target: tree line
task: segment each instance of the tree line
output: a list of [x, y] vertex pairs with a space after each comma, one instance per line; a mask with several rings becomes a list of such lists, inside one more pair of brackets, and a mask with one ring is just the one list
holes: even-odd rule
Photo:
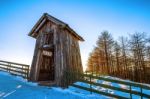
[[130, 34], [129, 37], [123, 37], [125, 36], [119, 37], [119, 39], [118, 40], [114, 40], [111, 34], [107, 31], [103, 31], [98, 38], [96, 45], [93, 50], [89, 55], [88, 61], [87, 64], [87, 71], [89, 71], [93, 73], [104, 75], [108, 75], [118, 77], [135, 81], [140, 82], [150, 83], [150, 38], [144, 33], [137, 32], [133, 34]]

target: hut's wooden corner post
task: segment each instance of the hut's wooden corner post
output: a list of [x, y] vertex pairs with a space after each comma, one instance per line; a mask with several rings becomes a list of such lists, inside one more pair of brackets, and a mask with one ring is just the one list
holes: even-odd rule
[[70, 79], [70, 75], [71, 76], [67, 70], [66, 73], [66, 80], [67, 86], [65, 84], [65, 88], [66, 87], [68, 87]]
[[64, 70], [63, 79], [62, 78], [61, 83], [62, 81], [61, 86], [64, 88], [68, 87], [69, 83], [70, 75], [67, 70]]

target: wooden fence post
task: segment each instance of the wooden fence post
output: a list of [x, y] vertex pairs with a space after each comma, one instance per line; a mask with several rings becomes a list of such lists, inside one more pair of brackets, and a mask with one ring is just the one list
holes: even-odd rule
[[132, 99], [132, 92], [131, 94], [132, 88], [130, 84], [130, 99]]
[[26, 75], [27, 81], [29, 78], [29, 67], [28, 65], [26, 72], [27, 73]]
[[[7, 70], [5, 71], [9, 72], [9, 69], [7, 65]], [[8, 63], [8, 65], [9, 65], [9, 64]]]
[[87, 76], [87, 71], [85, 71], [85, 72]]
[[8, 66], [7, 65], [8, 71], [10, 74], [10, 70], [11, 68], [9, 66], [11, 66], [11, 64], [7, 64], [10, 65]]
[[0, 66], [1, 70], [6, 71], [14, 75], [22, 76], [24, 78], [28, 79], [29, 69], [29, 65], [28, 65], [17, 63], [5, 61], [0, 60]]
[[143, 99], [143, 92], [142, 87], [140, 87], [141, 97], [141, 99]]
[[92, 93], [92, 86], [91, 81], [92, 83], [91, 78], [91, 74], [90, 77], [90, 83], [91, 95]]
[[[23, 71], [23, 65], [22, 67], [22, 73]], [[24, 76], [24, 74], [21, 75]]]

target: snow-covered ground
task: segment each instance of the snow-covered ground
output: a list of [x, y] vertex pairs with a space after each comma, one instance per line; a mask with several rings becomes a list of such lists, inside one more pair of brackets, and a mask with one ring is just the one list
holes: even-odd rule
[[28, 82], [22, 78], [21, 77], [13, 76], [5, 72], [0, 71], [0, 99], [107, 99], [109, 98], [101, 95], [95, 94], [90, 94], [90, 92], [86, 92], [86, 91], [71, 87], [70, 87], [67, 89], [63, 89], [56, 87], [49, 87], [39, 86], [35, 83]]
[[[103, 92], [107, 92], [108, 93], [117, 95], [122, 96], [128, 98], [130, 98], [130, 94], [128, 93], [123, 92], [110, 89], [101, 87], [100, 86], [96, 86], [92, 85], [92, 88]], [[116, 87], [124, 89], [128, 89], [129, 90], [130, 89], [129, 86], [122, 84], [115, 83], [111, 82], [106, 82], [108, 81], [94, 79], [93, 81], [99, 83], [107, 85]], [[129, 80], [124, 80], [116, 77], [106, 76], [102, 76], [106, 78], [118, 80], [126, 82], [133, 82]], [[89, 88], [90, 88], [90, 85], [86, 83], [78, 82], [75, 84], [79, 85]], [[139, 92], [142, 90], [138, 87], [133, 87], [132, 85], [131, 89], [135, 91]], [[143, 89], [143, 91], [142, 89], [143, 93], [148, 94], [146, 95], [150, 95], [150, 90]], [[132, 94], [132, 98], [135, 99], [141, 99], [141, 96], [135, 95]], [[80, 92], [82, 90], [75, 88], [77, 89], [74, 88], [72, 89]], [[142, 84], [145, 85], [150, 86], [149, 84]], [[142, 99], [150, 99], [148, 98], [142, 97], [144, 98]], [[97, 95], [94, 93], [93, 93], [93, 94]], [[134, 81], [133, 83], [135, 83]], [[87, 93], [89, 93], [88, 91]]]
[[[62, 89], [58, 87], [52, 87], [38, 86], [37, 83], [34, 83], [28, 82], [24, 79], [20, 77], [16, 76], [13, 76], [8, 73], [0, 71], [0, 99], [109, 99], [109, 97], [108, 97], [94, 93], [91, 94], [91, 92], [80, 89], [70, 86], [66, 89]], [[105, 92], [122, 96], [126, 97], [130, 97], [130, 94], [122, 92], [109, 89], [95, 86], [92, 86], [92, 88], [97, 90]], [[95, 80], [95, 82], [100, 83], [117, 87], [126, 89], [130, 89], [129, 88], [128, 86], [116, 83], [108, 82], [101, 80]], [[89, 88], [90, 86], [91, 85], [81, 82], [76, 82], [75, 84]], [[140, 88], [134, 87], [132, 87], [132, 90], [135, 90], [140, 92]], [[140, 97], [135, 95], [132, 95], [133, 99], [140, 99]], [[143, 90], [143, 92], [150, 95], [150, 90]], [[123, 80], [118, 78], [108, 76], [104, 76], [109, 78]], [[132, 81], [126, 80], [123, 81], [131, 82]]]

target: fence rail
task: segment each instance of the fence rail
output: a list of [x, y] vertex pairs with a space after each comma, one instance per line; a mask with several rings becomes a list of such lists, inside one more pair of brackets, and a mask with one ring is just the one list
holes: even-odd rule
[[[90, 86], [91, 87], [86, 87], [74, 84], [71, 86], [75, 87], [85, 90], [90, 91], [92, 94], [92, 92], [100, 94], [111, 97], [122, 99], [132, 99], [133, 95], [135, 95], [141, 97], [141, 99], [146, 98], [150, 99], [150, 93], [147, 94], [142, 91], [145, 90], [150, 90], [150, 86], [144, 85], [139, 83], [129, 82], [123, 81], [116, 79], [106, 78], [98, 76], [96, 76], [89, 74], [83, 74], [82, 76], [81, 74], [81, 79], [78, 81], [89, 84]], [[118, 91], [126, 93], [128, 93], [129, 97], [121, 96], [122, 95], [113, 94], [97, 90], [97, 89], [92, 88], [92, 86], [97, 86], [109, 89]], [[121, 88], [114, 86], [104, 84], [95, 82], [93, 79], [101, 80], [109, 82], [121, 84], [125, 85], [129, 87], [129, 89]], [[140, 89], [139, 91], [137, 90], [132, 90], [132, 87], [136, 87]]]
[[11, 62], [0, 60], [0, 70], [2, 71], [6, 71], [14, 75], [22, 76], [23, 78], [28, 79], [29, 71], [29, 65], [23, 64], [12, 62]]

